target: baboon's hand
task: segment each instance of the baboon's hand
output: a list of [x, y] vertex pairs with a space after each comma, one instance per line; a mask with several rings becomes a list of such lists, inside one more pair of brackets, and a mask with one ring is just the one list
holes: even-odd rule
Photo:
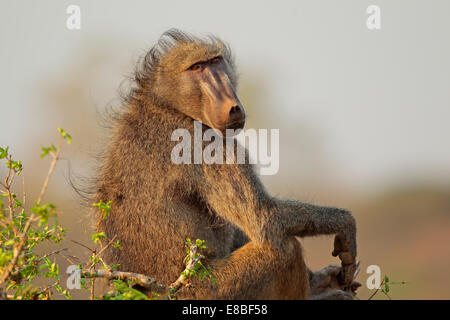
[[339, 299], [337, 300], [352, 298], [354, 295], [357, 289], [361, 284], [353, 280], [350, 285], [343, 285], [339, 280], [339, 276], [342, 271], [342, 267], [335, 265], [330, 265], [325, 267], [314, 273], [310, 281], [310, 291], [311, 299]]
[[352, 283], [355, 271], [356, 271], [356, 226], [352, 223], [349, 228], [345, 233], [340, 233], [335, 236], [334, 243], [334, 249], [332, 253], [333, 256], [339, 256], [341, 261], [342, 269], [340, 273], [338, 278], [342, 284], [349, 285]]

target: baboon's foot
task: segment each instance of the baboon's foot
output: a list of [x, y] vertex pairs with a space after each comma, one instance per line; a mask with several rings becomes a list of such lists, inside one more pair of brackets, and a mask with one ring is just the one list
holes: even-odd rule
[[323, 268], [313, 274], [310, 280], [310, 300], [353, 300], [356, 290], [362, 285], [354, 280], [351, 285], [344, 285], [339, 282], [338, 276], [341, 271], [342, 267], [335, 265], [330, 265]]

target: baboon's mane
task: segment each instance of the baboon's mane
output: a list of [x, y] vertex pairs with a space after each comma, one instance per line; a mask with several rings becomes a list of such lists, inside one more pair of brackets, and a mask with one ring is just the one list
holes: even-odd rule
[[[167, 69], [168, 65], [172, 65], [176, 64], [177, 56], [186, 55], [191, 51], [199, 51], [199, 48], [206, 48], [210, 51], [220, 52], [224, 59], [226, 59], [231, 68], [235, 71], [234, 59], [230, 47], [218, 38], [212, 35], [207, 35], [203, 37], [194, 36], [177, 29], [170, 29], [162, 34], [158, 40], [144, 56], [140, 58], [137, 64], [135, 72], [133, 77], [134, 85], [128, 95], [123, 97], [126, 102], [140, 101], [150, 98], [151, 90], [152, 85], [159, 73], [163, 72]], [[232, 81], [237, 81], [237, 79], [232, 79]]]

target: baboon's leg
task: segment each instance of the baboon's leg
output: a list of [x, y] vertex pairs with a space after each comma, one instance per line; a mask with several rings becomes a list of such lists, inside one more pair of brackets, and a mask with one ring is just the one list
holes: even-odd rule
[[307, 299], [309, 294], [309, 287], [307, 271], [302, 254], [302, 248], [297, 239], [293, 238], [281, 249], [271, 247], [267, 245], [250, 242], [232, 253], [229, 257], [222, 259], [211, 264], [213, 275], [217, 280], [217, 284], [213, 286], [209, 280], [195, 281], [192, 287], [185, 288], [176, 295], [180, 299]]

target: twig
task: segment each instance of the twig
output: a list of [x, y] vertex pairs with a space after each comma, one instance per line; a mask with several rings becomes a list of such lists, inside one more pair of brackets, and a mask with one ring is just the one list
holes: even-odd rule
[[58, 254], [63, 251], [67, 251], [69, 249], [67, 248], [62, 248], [57, 250], [56, 250], [46, 254], [41, 257], [37, 260], [38, 262], [52, 255], [57, 254]]
[[83, 244], [79, 242], [72, 239], [70, 241], [74, 242], [74, 243], [79, 245], [87, 249], [92, 253], [94, 252], [94, 250]]
[[[91, 249], [91, 248], [77, 241], [71, 239], [70, 241], [71, 241], [87, 249], [101, 261], [105, 267], [108, 266], [104, 260], [99, 256], [95, 249]], [[89, 262], [85, 264], [86, 266], [86, 267], [90, 264]]]
[[86, 278], [104, 278], [108, 280], [128, 280], [132, 281], [149, 290], [159, 293], [165, 293], [167, 289], [164, 285], [159, 284], [156, 279], [141, 274], [129, 272], [116, 271], [100, 270], [94, 270], [90, 271], [81, 271], [81, 277]]
[[25, 210], [26, 198], [25, 183], [25, 179], [23, 171], [22, 173], [22, 192], [23, 196], [22, 203], [22, 207], [21, 214], [23, 214]]
[[71, 264], [73, 265], [77, 264], [72, 260], [71, 259], [71, 258], [77, 260], [81, 260], [77, 257], [72, 255], [68, 255], [60, 253], [57, 254], [63, 257], [63, 258]]
[[376, 295], [383, 285], [384, 283], [384, 278], [381, 283], [380, 282], [380, 286], [375, 290], [375, 292], [367, 299], [370, 300]]
[[[15, 176], [15, 171], [12, 171], [12, 165], [11, 166], [12, 161], [12, 157], [9, 155], [7, 159], [10, 163], [8, 173], [4, 180], [4, 185], [3, 185], [6, 191], [7, 197], [8, 197], [10, 221], [11, 220], [13, 219], [13, 202], [12, 198], [11, 185], [13, 180]], [[12, 178], [11, 175], [11, 171], [12, 172], [13, 172]], [[10, 177], [11, 177], [11, 180], [10, 181]]]
[[[105, 267], [109, 267], [105, 262], [100, 256], [101, 253], [112, 244], [116, 237], [117, 236], [114, 236], [105, 247], [103, 247], [97, 254], [96, 249], [92, 249], [85, 245], [74, 240], [70, 240], [73, 242], [90, 250], [93, 256], [101, 261]], [[95, 278], [94, 276], [91, 280], [90, 297], [91, 300], [94, 300], [95, 296]], [[91, 271], [89, 272], [96, 272], [95, 267], [95, 261], [91, 266]], [[87, 262], [86, 267], [88, 264]]]
[[117, 236], [115, 235], [108, 243], [108, 244], [101, 249], [97, 254], [98, 255], [102, 255], [100, 254], [104, 252], [103, 251], [107, 249], [113, 242], [116, 238]]
[[[10, 263], [0, 278], [0, 286], [6, 281], [16, 265], [20, 254], [26, 242], [27, 238], [27, 233], [32, 223], [37, 216], [33, 213], [32, 213], [24, 227], [22, 233], [17, 235], [20, 239], [20, 241], [14, 249], [13, 257]], [[47, 189], [48, 183], [55, 167], [61, 150], [60, 146], [63, 139], [61, 138], [58, 149], [57, 149], [56, 153], [51, 153], [53, 159], [51, 163], [50, 168], [46, 177], [42, 188], [39, 196], [36, 202], [38, 206]], [[5, 181], [8, 187], [8, 180], [10, 175], [10, 171]], [[10, 198], [10, 207], [12, 204], [11, 200]]]
[[[188, 285], [190, 271], [195, 270], [197, 265], [204, 256], [198, 254], [198, 248], [195, 244], [190, 246], [190, 253], [186, 260], [186, 267], [178, 279], [168, 287], [159, 283], [156, 279], [138, 273], [118, 271], [85, 269], [81, 271], [81, 277], [89, 279], [102, 278], [109, 280], [125, 280], [132, 281], [146, 289], [159, 294], [173, 294], [179, 290], [184, 285]], [[95, 251], [82, 244], [72, 240], [74, 242], [88, 249], [95, 254]], [[113, 238], [107, 246], [113, 242], [114, 238]], [[91, 299], [93, 298], [91, 290]]]
[[[92, 278], [91, 281], [90, 297], [90, 300], [94, 300], [95, 296], [95, 278]], [[94, 271], [96, 271], [95, 269]]]
[[61, 138], [57, 149], [55, 154], [52, 150], [50, 153], [53, 158], [47, 175], [45, 179], [38, 198], [36, 202], [39, 204], [43, 197], [47, 189], [50, 178], [51, 177], [55, 167], [61, 151], [61, 144], [63, 140], [63, 138]]
[[186, 285], [187, 284], [189, 280], [189, 276], [188, 276], [191, 270], [194, 270], [196, 266], [204, 256], [200, 255], [197, 254], [199, 248], [195, 245], [191, 245], [190, 248], [190, 253], [188, 259], [186, 263], [186, 267], [177, 280], [169, 286], [171, 293], [174, 293], [179, 290], [182, 285]]

